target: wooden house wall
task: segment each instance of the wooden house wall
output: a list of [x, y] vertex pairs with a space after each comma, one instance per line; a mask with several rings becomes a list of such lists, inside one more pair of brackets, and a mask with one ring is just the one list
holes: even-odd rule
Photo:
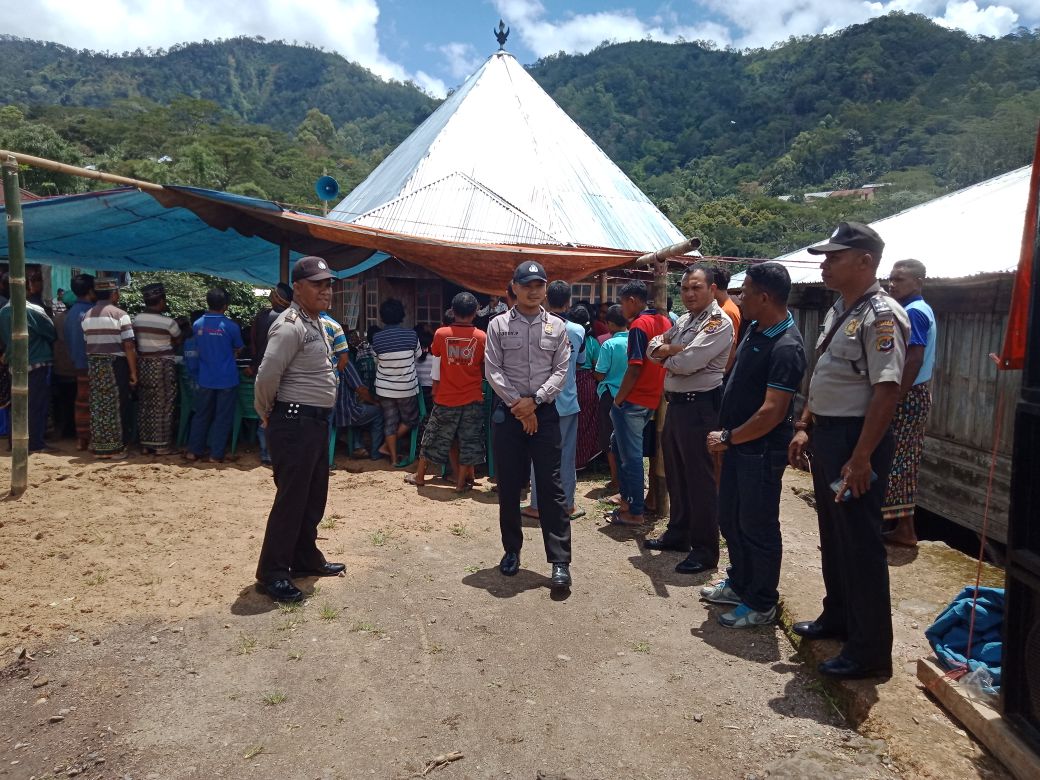
[[[987, 533], [990, 538], [1006, 542], [1014, 413], [1021, 384], [1021, 371], [998, 371], [989, 355], [1000, 351], [1007, 319], [1013, 278], [1012, 274], [999, 274], [951, 280], [937, 280], [926, 283], [925, 296], [937, 315], [938, 336], [932, 386], [933, 405], [929, 417], [918, 492], [918, 505], [979, 533], [983, 529], [992, 455], [996, 451]], [[815, 363], [814, 345], [834, 295], [818, 285], [798, 285], [792, 293], [792, 312], [806, 342], [810, 366], [801, 388], [801, 401], [807, 395], [809, 375]]]

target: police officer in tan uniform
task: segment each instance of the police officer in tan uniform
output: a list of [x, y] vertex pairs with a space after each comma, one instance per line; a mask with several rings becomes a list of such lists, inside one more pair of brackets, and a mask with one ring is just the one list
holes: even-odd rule
[[310, 576], [337, 576], [346, 569], [343, 563], [328, 563], [316, 544], [317, 527], [325, 511], [329, 480], [328, 459], [328, 421], [336, 400], [337, 378], [330, 358], [331, 346], [318, 314], [330, 306], [333, 275], [323, 259], [311, 256], [298, 259], [293, 269], [293, 303], [279, 315], [270, 329], [266, 348], [255, 382], [255, 408], [266, 431], [277, 492], [268, 521], [257, 570], [258, 588], [277, 601], [300, 601], [304, 596], [291, 579]]
[[723, 376], [733, 343], [733, 324], [716, 301], [714, 275], [709, 267], [697, 263], [686, 270], [681, 282], [682, 301], [688, 310], [668, 332], [651, 340], [647, 352], [648, 357], [666, 368], [664, 388], [668, 406], [662, 433], [662, 445], [670, 507], [670, 517], [667, 528], [659, 538], [646, 540], [644, 547], [653, 550], [674, 550], [690, 554], [675, 567], [679, 573], [694, 574], [716, 568], [719, 557], [719, 533], [714, 461], [706, 446], [706, 435], [716, 427], [721, 404]]
[[891, 675], [892, 628], [887, 557], [881, 533], [881, 508], [894, 451], [890, 425], [898, 401], [910, 322], [903, 308], [882, 289], [875, 276], [885, 243], [873, 229], [857, 222], [842, 222], [827, 243], [807, 250], [825, 256], [821, 266], [824, 285], [840, 295], [827, 315], [817, 345], [818, 361], [811, 379], [808, 399], [789, 447], [789, 461], [796, 466], [808, 455], [816, 495], [825, 595], [822, 612], [816, 620], [795, 623], [792, 630], [807, 639], [837, 638], [845, 641], [839, 655], [819, 664], [821, 674], [842, 678], [882, 677]]
[[514, 576], [519, 569], [523, 537], [520, 501], [521, 491], [532, 465], [539, 492], [539, 518], [548, 562], [552, 564], [551, 587], [558, 589], [570, 588], [571, 535], [569, 509], [561, 481], [561, 431], [555, 401], [567, 378], [571, 348], [564, 321], [542, 308], [548, 280], [543, 266], [530, 260], [517, 266], [511, 285], [517, 297], [516, 306], [489, 321], [485, 355], [485, 376], [498, 397], [492, 417], [496, 471], [498, 478], [499, 515], [504, 554], [499, 567], [504, 576]]

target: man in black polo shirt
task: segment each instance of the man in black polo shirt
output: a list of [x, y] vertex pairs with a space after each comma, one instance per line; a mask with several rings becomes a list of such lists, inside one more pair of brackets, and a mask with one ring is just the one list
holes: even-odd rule
[[787, 447], [793, 432], [791, 404], [807, 366], [802, 338], [786, 305], [792, 283], [785, 267], [775, 262], [752, 266], [746, 273], [741, 307], [745, 321], [750, 321], [737, 353], [722, 401], [720, 424], [724, 429], [707, 434], [708, 450], [724, 453], [718, 502], [720, 530], [727, 542], [731, 561], [727, 579], [701, 589], [702, 598], [712, 603], [732, 605], [736, 608], [719, 616], [720, 625], [734, 629], [769, 624], [776, 618], [782, 549], [779, 515], [782, 476], [787, 463]]

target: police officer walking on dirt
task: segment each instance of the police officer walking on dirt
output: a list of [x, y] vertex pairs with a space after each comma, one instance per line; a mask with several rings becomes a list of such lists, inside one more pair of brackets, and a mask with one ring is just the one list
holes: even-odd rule
[[333, 275], [324, 259], [310, 255], [297, 261], [292, 272], [293, 302], [271, 325], [266, 349], [255, 382], [255, 408], [266, 431], [277, 493], [268, 520], [257, 570], [258, 589], [277, 601], [301, 601], [305, 595], [293, 584], [293, 577], [336, 576], [345, 571], [344, 563], [328, 563], [316, 544], [317, 527], [325, 511], [328, 488], [328, 424], [336, 400], [337, 380], [330, 357], [331, 346], [318, 316], [331, 305]]
[[485, 355], [485, 376], [499, 399], [492, 417], [495, 463], [498, 476], [499, 516], [504, 551], [499, 570], [505, 576], [514, 576], [519, 569], [523, 534], [521, 522], [520, 494], [532, 465], [539, 492], [539, 517], [547, 559], [552, 565], [551, 586], [555, 589], [570, 588], [571, 532], [567, 502], [561, 482], [561, 431], [555, 401], [567, 378], [571, 347], [564, 322], [541, 307], [546, 295], [547, 277], [543, 266], [530, 260], [517, 266], [512, 283], [518, 301], [512, 309], [489, 321]]
[[881, 288], [876, 275], [885, 242], [871, 227], [855, 222], [841, 222], [827, 243], [807, 250], [825, 256], [821, 265], [823, 284], [840, 295], [828, 313], [817, 344], [818, 361], [812, 376], [807, 401], [787, 452], [792, 465], [799, 465], [808, 453], [816, 497], [825, 595], [822, 612], [816, 620], [795, 623], [792, 630], [808, 640], [834, 638], [845, 641], [840, 654], [819, 664], [820, 673], [837, 678], [890, 677], [893, 637], [887, 557], [881, 531], [883, 501], [894, 452], [890, 423], [898, 403], [910, 322], [903, 308]]

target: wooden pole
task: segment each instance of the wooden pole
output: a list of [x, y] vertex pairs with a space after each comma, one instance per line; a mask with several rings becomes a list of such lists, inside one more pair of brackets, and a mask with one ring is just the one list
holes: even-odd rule
[[280, 282], [289, 284], [290, 249], [289, 244], [284, 238], [279, 247], [279, 272]]
[[609, 303], [608, 298], [608, 276], [606, 270], [600, 274], [600, 303]]
[[[664, 421], [667, 413], [667, 403], [663, 393], [655, 416], [656, 442], [654, 454], [650, 461], [650, 489], [656, 499], [655, 504], [657, 512], [660, 516], [667, 517], [670, 511], [662, 446]], [[659, 314], [668, 315], [667, 299], [668, 295], [668, 270], [667, 257], [674, 256], [669, 249], [661, 251], [670, 252], [659, 258], [654, 254], [652, 265], [654, 274], [652, 292], [652, 301], [649, 305], [656, 308]]]
[[0, 158], [7, 159], [11, 157], [17, 158], [19, 164], [31, 166], [84, 178], [88, 178], [109, 183], [135, 187], [145, 190], [153, 190], [158, 191], [163, 189], [162, 185], [71, 165], [17, 152], [9, 151], [0, 149]]
[[12, 342], [7, 345], [6, 357], [11, 373], [11, 409], [12, 455], [10, 498], [17, 498], [25, 492], [27, 484], [28, 444], [28, 336], [26, 306], [26, 285], [23, 224], [17, 159], [8, 155], [1, 164], [6, 210], [8, 242]]

